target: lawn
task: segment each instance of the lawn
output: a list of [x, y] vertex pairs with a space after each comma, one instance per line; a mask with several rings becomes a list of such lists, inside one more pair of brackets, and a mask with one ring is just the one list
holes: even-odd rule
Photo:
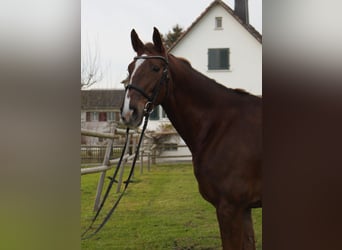
[[[151, 171], [140, 175], [137, 170], [132, 182], [129, 186], [117, 209], [102, 230], [92, 238], [82, 241], [82, 249], [96, 250], [117, 249], [171, 249], [175, 250], [196, 249], [221, 249], [221, 245], [218, 226], [214, 208], [200, 196], [191, 164], [176, 164], [172, 165], [155, 165], [151, 167]], [[93, 215], [93, 205], [99, 174], [82, 175], [81, 188], [82, 193], [81, 216], [81, 231], [83, 232], [89, 223]], [[256, 242], [257, 249], [261, 249], [261, 243], [262, 232], [261, 228], [262, 214], [261, 209], [256, 209], [253, 213], [253, 217], [255, 226]], [[116, 186], [114, 185], [110, 196], [105, 205], [103, 213], [108, 211], [116, 196], [115, 192]]]

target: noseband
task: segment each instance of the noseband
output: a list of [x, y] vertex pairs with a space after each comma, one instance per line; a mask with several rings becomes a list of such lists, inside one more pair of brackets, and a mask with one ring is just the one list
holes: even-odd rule
[[[145, 104], [144, 112], [147, 113], [153, 112], [152, 111], [155, 105], [156, 98], [157, 98], [160, 91], [161, 87], [164, 82], [167, 85], [168, 81], [168, 67], [169, 63], [168, 62], [167, 57], [159, 56], [136, 56], [138, 57], [134, 57], [134, 59], [159, 59], [165, 62], [165, 64], [161, 78], [158, 85], [154, 87], [154, 89], [152, 95], [150, 96], [141, 88], [132, 84], [128, 84], [125, 88], [126, 91], [132, 89], [138, 92], [149, 101]], [[168, 86], [167, 86], [166, 87], [166, 93], [165, 98], [168, 94]]]

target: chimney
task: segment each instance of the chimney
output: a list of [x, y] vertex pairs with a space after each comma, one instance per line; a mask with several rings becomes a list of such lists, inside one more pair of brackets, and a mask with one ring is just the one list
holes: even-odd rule
[[249, 24], [248, 4], [248, 0], [235, 0], [235, 9], [234, 11], [237, 16], [244, 22], [242, 23]]

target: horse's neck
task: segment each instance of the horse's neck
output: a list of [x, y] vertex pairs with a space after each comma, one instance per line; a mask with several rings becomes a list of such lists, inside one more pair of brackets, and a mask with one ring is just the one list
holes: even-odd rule
[[170, 92], [168, 98], [162, 105], [173, 125], [184, 140], [192, 152], [193, 153], [205, 138], [206, 133], [210, 126], [210, 121], [206, 117], [207, 109], [211, 106], [211, 101], [208, 97], [208, 90], [203, 88], [205, 84], [205, 77], [199, 73], [194, 71], [182, 68], [180, 64], [175, 64], [171, 62], [175, 59], [170, 60], [170, 71], [172, 80], [170, 86]]

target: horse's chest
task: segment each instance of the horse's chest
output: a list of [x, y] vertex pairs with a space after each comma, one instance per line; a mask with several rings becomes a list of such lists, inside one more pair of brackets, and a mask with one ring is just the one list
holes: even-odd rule
[[211, 172], [208, 168], [201, 166], [196, 166], [195, 164], [194, 169], [194, 173], [198, 183], [199, 189], [200, 192], [204, 199], [205, 199], [211, 203], [214, 204], [216, 203], [218, 192], [219, 187], [218, 182], [219, 181], [217, 176]]

